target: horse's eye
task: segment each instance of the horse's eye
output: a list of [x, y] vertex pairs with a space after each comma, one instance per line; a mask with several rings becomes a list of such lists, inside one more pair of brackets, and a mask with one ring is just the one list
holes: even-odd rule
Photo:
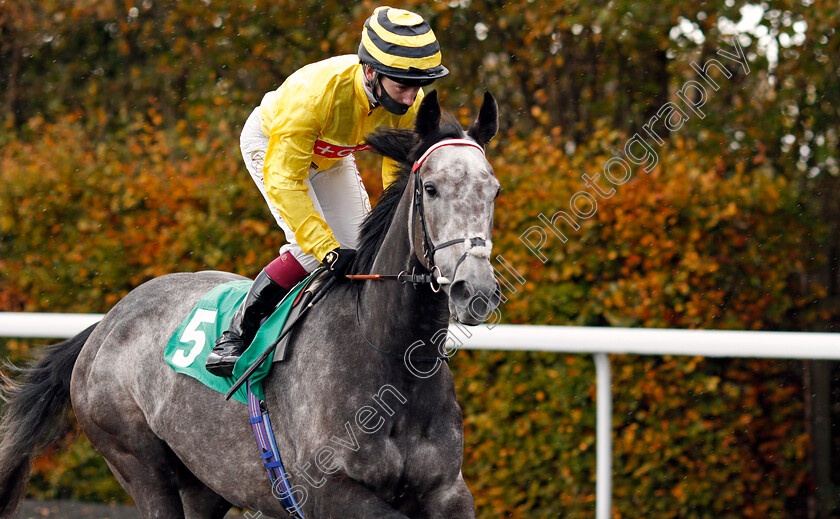
[[429, 197], [433, 198], [437, 196], [438, 192], [436, 187], [433, 183], [429, 182], [424, 185], [425, 192], [426, 192]]
[[496, 194], [495, 193], [494, 199], [498, 198], [503, 188], [499, 187]]

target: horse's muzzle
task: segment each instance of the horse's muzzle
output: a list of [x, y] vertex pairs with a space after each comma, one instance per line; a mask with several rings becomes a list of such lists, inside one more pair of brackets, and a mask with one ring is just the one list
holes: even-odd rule
[[457, 321], [467, 325], [477, 325], [485, 322], [490, 314], [499, 306], [501, 299], [501, 292], [498, 282], [491, 277], [492, 282], [478, 288], [472, 283], [466, 279], [457, 280], [449, 287], [450, 311]]

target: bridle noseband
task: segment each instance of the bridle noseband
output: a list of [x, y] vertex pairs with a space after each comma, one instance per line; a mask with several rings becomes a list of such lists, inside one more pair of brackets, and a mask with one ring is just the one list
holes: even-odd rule
[[425, 266], [433, 275], [436, 270], [438, 283], [436, 288], [433, 280], [429, 282], [433, 292], [439, 292], [441, 284], [445, 284], [443, 280], [450, 281], [440, 275], [441, 271], [434, 261], [434, 253], [444, 248], [463, 243], [466, 249], [464, 253], [457, 262], [452, 274], [454, 280], [457, 269], [464, 260], [470, 255], [489, 258], [489, 254], [492, 244], [484, 235], [467, 238], [461, 238], [450, 240], [435, 246], [429, 235], [426, 222], [423, 200], [423, 188], [419, 173], [419, 169], [431, 153], [440, 148], [447, 146], [471, 146], [485, 153], [483, 147], [474, 141], [466, 139], [458, 139], [454, 138], [443, 140], [431, 146], [420, 158], [416, 160], [412, 168], [412, 173], [415, 179], [413, 206], [419, 217], [421, 228], [423, 244], [423, 255], [426, 262]]

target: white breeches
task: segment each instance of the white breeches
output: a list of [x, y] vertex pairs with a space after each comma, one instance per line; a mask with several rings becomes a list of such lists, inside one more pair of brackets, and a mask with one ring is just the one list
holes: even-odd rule
[[[320, 171], [313, 168], [309, 169], [309, 177], [304, 181], [308, 189], [308, 196], [312, 199], [315, 209], [327, 223], [342, 248], [358, 248], [359, 229], [364, 218], [370, 211], [370, 200], [356, 166], [353, 155], [348, 155], [328, 169]], [[308, 273], [313, 271], [321, 265], [313, 255], [304, 253], [296, 242], [293, 231], [282, 218], [267, 196], [263, 173], [263, 164], [269, 138], [262, 133], [258, 106], [247, 119], [240, 138], [240, 147], [247, 169], [263, 196], [274, 218], [284, 232], [287, 243], [281, 247], [280, 254], [289, 251]]]

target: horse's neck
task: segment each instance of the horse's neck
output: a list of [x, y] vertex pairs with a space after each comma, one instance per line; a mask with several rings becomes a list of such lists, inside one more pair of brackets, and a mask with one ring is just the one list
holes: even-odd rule
[[[402, 355], [408, 346], [418, 340], [426, 341], [439, 330], [447, 327], [449, 316], [446, 299], [443, 293], [432, 293], [428, 285], [416, 287], [392, 281], [366, 283], [362, 291], [360, 306], [361, 316], [366, 337], [383, 349]], [[404, 193], [382, 244], [374, 261], [371, 273], [386, 274], [397, 274], [405, 270], [410, 272], [413, 266], [419, 268], [408, 234], [408, 227], [412, 209], [412, 191], [409, 187]]]

